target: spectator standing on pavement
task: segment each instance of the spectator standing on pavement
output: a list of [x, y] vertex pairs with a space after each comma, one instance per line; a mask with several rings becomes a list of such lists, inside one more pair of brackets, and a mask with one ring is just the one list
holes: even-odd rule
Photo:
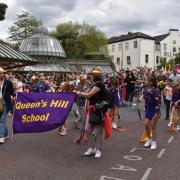
[[39, 81], [37, 83], [37, 91], [41, 93], [47, 92], [49, 87], [48, 88], [48, 84], [45, 82], [46, 80], [44, 76], [40, 76]]
[[180, 130], [180, 80], [178, 81], [176, 82], [178, 83], [174, 83], [173, 91], [172, 102], [172, 110], [170, 120], [170, 124], [169, 122], [168, 126], [171, 126], [171, 130], [175, 131], [175, 132], [179, 130]]
[[2, 108], [0, 114], [0, 142], [1, 144], [5, 142], [5, 140], [8, 136], [7, 121], [7, 115], [10, 110], [12, 110], [11, 96], [12, 96], [14, 91], [13, 89], [13, 85], [11, 81], [5, 79], [5, 72], [3, 68], [0, 68], [0, 96]]
[[169, 79], [174, 83], [176, 83], [180, 78], [180, 74], [177, 74], [176, 70], [175, 68], [173, 72], [169, 77]]
[[169, 120], [169, 116], [170, 106], [172, 100], [172, 96], [173, 92], [172, 93], [173, 90], [171, 86], [171, 82], [169, 81], [167, 81], [164, 89], [163, 90], [163, 94], [165, 95], [165, 99], [166, 111], [166, 115], [165, 120]]
[[135, 90], [135, 84], [136, 80], [133, 72], [131, 71], [127, 71], [127, 75], [124, 82], [126, 85], [126, 101], [129, 101], [129, 105], [131, 106], [133, 102], [133, 98]]

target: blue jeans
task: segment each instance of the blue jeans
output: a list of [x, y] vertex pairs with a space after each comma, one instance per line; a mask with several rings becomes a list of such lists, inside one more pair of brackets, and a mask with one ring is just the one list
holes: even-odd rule
[[7, 109], [5, 105], [4, 104], [4, 109], [2, 113], [0, 115], [0, 137], [4, 137], [8, 136], [7, 123]]

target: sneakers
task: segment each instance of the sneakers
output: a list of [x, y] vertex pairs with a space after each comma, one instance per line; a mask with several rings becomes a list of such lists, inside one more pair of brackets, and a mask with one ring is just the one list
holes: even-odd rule
[[169, 122], [168, 125], [168, 127], [171, 127], [172, 126], [172, 122]]
[[153, 150], [157, 149], [157, 145], [156, 141], [153, 141], [152, 140], [150, 149]]
[[100, 158], [102, 153], [101, 152], [100, 150], [97, 150], [95, 154], [95, 158]]
[[95, 148], [93, 149], [94, 148], [90, 148], [83, 154], [86, 156], [88, 156], [96, 154], [96, 149]]
[[147, 139], [146, 144], [145, 142], [144, 147], [150, 147], [151, 150], [153, 150], [157, 149], [157, 145], [156, 141], [152, 141], [151, 139]]
[[152, 142], [152, 140], [151, 139], [147, 139], [146, 144], [145, 142], [144, 147], [150, 147]]
[[5, 138], [3, 137], [1, 137], [0, 140], [0, 144], [3, 144], [5, 142]]
[[67, 134], [67, 128], [62, 127], [60, 133], [59, 131], [59, 135], [64, 136], [68, 135]]
[[96, 148], [92, 149], [94, 148], [89, 148], [84, 154], [85, 156], [96, 155], [93, 157], [98, 158], [100, 158], [102, 154], [100, 150], [96, 150]]
[[117, 124], [113, 122], [112, 125], [112, 127], [113, 129], [117, 129]]
[[5, 136], [7, 137], [4, 137], [5, 141], [7, 139], [9, 139], [9, 135]]
[[118, 127], [114, 130], [121, 132], [125, 131], [125, 128], [122, 127]]
[[176, 127], [177, 131], [180, 131], [180, 125], [177, 125], [177, 129]]

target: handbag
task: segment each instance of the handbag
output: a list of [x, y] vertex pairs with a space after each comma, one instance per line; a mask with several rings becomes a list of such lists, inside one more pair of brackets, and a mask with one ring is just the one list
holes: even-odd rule
[[6, 84], [4, 90], [4, 91], [2, 95], [2, 98], [0, 100], [0, 113], [3, 113], [4, 109], [4, 98], [3, 100], [6, 88]]

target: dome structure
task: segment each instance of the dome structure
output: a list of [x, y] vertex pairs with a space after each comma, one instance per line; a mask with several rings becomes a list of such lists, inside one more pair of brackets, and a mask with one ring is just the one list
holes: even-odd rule
[[19, 50], [27, 55], [28, 55], [35, 58], [35, 59], [42, 60], [45, 62], [47, 60], [56, 60], [63, 59], [66, 57], [65, 52], [62, 46], [60, 41], [59, 41], [55, 38], [49, 35], [48, 30], [47, 28], [43, 26], [40, 26], [36, 28], [31, 36], [23, 40], [20, 46]]

